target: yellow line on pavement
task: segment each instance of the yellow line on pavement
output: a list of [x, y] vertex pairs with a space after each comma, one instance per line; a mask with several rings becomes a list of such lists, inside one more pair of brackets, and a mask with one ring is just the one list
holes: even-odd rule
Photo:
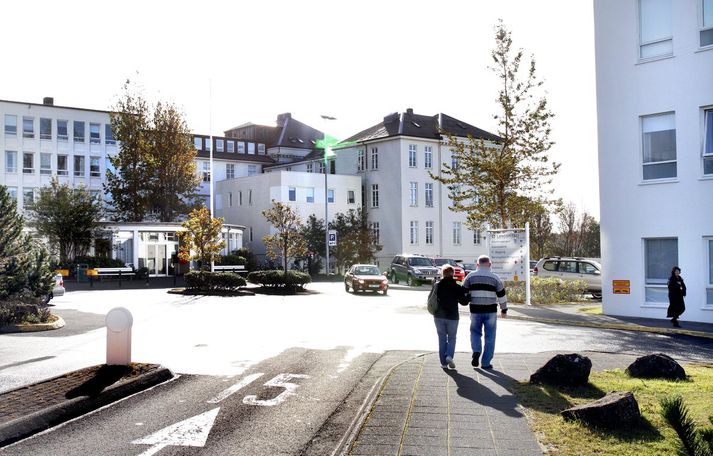
[[448, 456], [452, 455], [451, 454], [451, 406], [449, 386], [449, 382], [452, 378], [450, 376], [446, 376], [446, 385], [447, 407], [447, 452]]
[[406, 434], [408, 430], [411, 418], [413, 406], [415, 400], [416, 394], [425, 363], [425, 357], [422, 357], [420, 369], [412, 390], [411, 400], [409, 406], [403, 429], [398, 451], [396, 456], [400, 456], [403, 450], [403, 447]]

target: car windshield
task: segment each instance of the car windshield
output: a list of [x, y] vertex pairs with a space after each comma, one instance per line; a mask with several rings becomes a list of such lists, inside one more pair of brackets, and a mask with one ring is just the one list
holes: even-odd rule
[[434, 259], [433, 262], [436, 266], [442, 266], [446, 264], [448, 264], [452, 266], [457, 267], [459, 266], [455, 260], [451, 259]]
[[430, 259], [422, 257], [412, 257], [414, 258], [409, 258], [408, 261], [409, 265], [414, 266], [433, 266], [433, 265]]
[[462, 265], [464, 269], [473, 270], [471, 269], [476, 269], [476, 267], [475, 263], [463, 263]]
[[361, 275], [380, 275], [380, 272], [377, 266], [359, 266], [354, 268], [354, 274]]

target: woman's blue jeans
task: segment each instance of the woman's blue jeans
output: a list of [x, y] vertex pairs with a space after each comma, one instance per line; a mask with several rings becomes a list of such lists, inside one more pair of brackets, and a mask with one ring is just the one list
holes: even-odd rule
[[459, 321], [441, 318], [434, 318], [434, 320], [437, 331], [439, 343], [439, 357], [441, 365], [443, 366], [447, 364], [446, 357], [450, 357], [453, 358], [455, 352], [456, 338]]

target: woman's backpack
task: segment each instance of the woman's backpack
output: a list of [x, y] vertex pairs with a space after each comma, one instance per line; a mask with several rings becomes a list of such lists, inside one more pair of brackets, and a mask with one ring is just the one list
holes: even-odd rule
[[432, 288], [428, 296], [427, 301], [427, 307], [428, 311], [431, 315], [435, 315], [438, 309], [438, 298], [437, 294], [438, 282], [436, 282]]

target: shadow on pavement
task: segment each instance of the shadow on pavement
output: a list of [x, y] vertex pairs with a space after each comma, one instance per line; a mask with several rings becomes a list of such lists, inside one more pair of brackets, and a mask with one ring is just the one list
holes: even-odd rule
[[106, 388], [112, 385], [121, 379], [125, 375], [132, 371], [131, 366], [115, 365], [103, 365], [98, 370], [94, 376], [75, 388], [68, 391], [64, 396], [68, 399], [85, 396], [92, 397], [96, 397]]
[[[517, 405], [514, 395], [504, 396], [499, 396], [486, 386], [469, 376], [463, 375], [454, 370], [446, 370], [445, 372], [452, 378], [457, 386], [457, 394], [462, 397], [482, 405], [496, 408], [508, 416], [513, 417], [523, 417], [522, 413], [516, 409]], [[498, 373], [496, 382], [510, 390], [512, 384], [517, 380], [502, 373]], [[507, 399], [512, 399], [511, 403], [508, 403]], [[494, 376], [487, 376], [490, 378], [496, 377]], [[495, 402], [498, 406], [494, 406]]]

